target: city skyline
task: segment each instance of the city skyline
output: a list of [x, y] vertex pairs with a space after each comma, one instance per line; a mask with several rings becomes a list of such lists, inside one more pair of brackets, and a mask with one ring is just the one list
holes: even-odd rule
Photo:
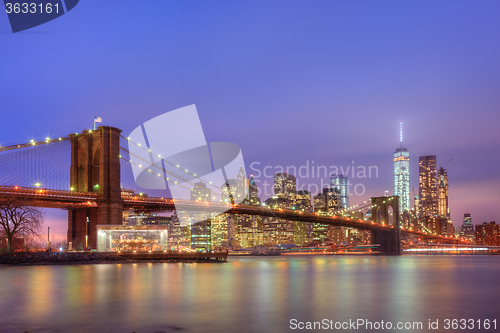
[[[268, 165], [303, 165], [308, 161], [315, 161], [316, 165], [374, 165], [379, 167], [379, 178], [364, 179], [367, 190], [360, 202], [393, 188], [393, 163], [391, 159], [398, 138], [397, 127], [402, 120], [405, 125], [405, 146], [412, 153], [410, 186], [418, 187], [417, 156], [436, 154], [438, 167], [453, 158], [448, 165], [450, 213], [456, 227], [465, 213], [470, 213], [474, 224], [500, 219], [500, 177], [497, 167], [500, 157], [490, 152], [498, 150], [500, 140], [496, 131], [500, 105], [495, 89], [500, 83], [499, 48], [492, 42], [500, 36], [500, 24], [495, 15], [500, 5], [494, 1], [474, 5], [461, 1], [455, 2], [452, 10], [455, 15], [446, 15], [451, 8], [444, 3], [436, 3], [427, 8], [404, 3], [376, 6], [367, 2], [366, 13], [351, 3], [335, 4], [319, 1], [315, 5], [283, 2], [251, 5], [220, 2], [212, 5], [158, 4], [157, 14], [143, 8], [124, 8], [112, 26], [107, 23], [106, 13], [114, 10], [116, 2], [102, 3], [102, 11], [94, 11], [90, 5], [82, 3], [70, 14], [36, 28], [16, 34], [1, 34], [2, 42], [10, 52], [0, 55], [3, 76], [0, 99], [4, 120], [0, 126], [0, 145], [65, 135], [93, 127], [94, 116], [102, 117], [103, 123], [130, 131], [138, 124], [163, 112], [194, 103], [200, 106], [200, 118], [206, 126], [205, 135], [209, 141], [225, 141], [229, 137], [245, 151], [246, 169], [253, 161]], [[65, 227], [65, 212], [50, 210], [46, 220], [56, 230], [58, 225]], [[481, 24], [467, 23], [467, 17], [480, 18]], [[9, 31], [8, 22], [1, 20], [0, 31]], [[92, 24], [82, 24], [82, 17], [90, 18]], [[250, 17], [258, 17], [261, 23], [257, 27]], [[148, 49], [147, 59], [142, 58], [144, 48]], [[145, 17], [140, 24], [130, 23]], [[359, 198], [351, 197], [352, 205]], [[415, 20], [426, 23], [414, 25]]]
[[206, 1], [40, 0], [21, 2], [6, 0], [0, 15], [0, 115], [0, 251], [2, 332], [219, 332], [238, 333], [336, 330], [437, 332], [456, 329], [495, 330], [499, 327], [500, 183], [500, 94], [500, 0], [385, 1], [300, 0]]

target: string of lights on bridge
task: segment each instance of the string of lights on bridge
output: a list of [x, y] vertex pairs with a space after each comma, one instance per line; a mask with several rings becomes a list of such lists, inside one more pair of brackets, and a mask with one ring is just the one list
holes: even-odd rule
[[[120, 136], [124, 139], [151, 155], [170, 165], [180, 171], [180, 175], [171, 172], [163, 168], [160, 168], [153, 164], [153, 166], [164, 173], [190, 185], [194, 185], [193, 180], [185, 178], [182, 175], [190, 176], [217, 190], [216, 194], [222, 202], [222, 192], [221, 188], [199, 177], [193, 173], [189, 173], [188, 169], [182, 169], [181, 165], [176, 165], [162, 158], [160, 154], [156, 155], [149, 149], [142, 147], [140, 143], [134, 143], [128, 137]], [[32, 139], [27, 143], [4, 146], [0, 146], [0, 152], [6, 152], [14, 150], [62, 142], [70, 140], [69, 136], [54, 138], [47, 137], [43, 140], [36, 140]], [[332, 213], [315, 213], [316, 215], [339, 216], [346, 216], [350, 213], [357, 212], [362, 212], [363, 210], [376, 208], [377, 204], [371, 204], [368, 200], [359, 204], [343, 209], [336, 214]], [[410, 216], [416, 221], [423, 231], [424, 234], [438, 236], [437, 233], [432, 231], [418, 220], [411, 210], [409, 212]], [[146, 165], [151, 162], [136, 154], [133, 154], [124, 147], [120, 146], [121, 150], [145, 162]], [[135, 164], [130, 160], [126, 160], [121, 154], [119, 158], [148, 172], [152, 173], [152, 170], [142, 166], [142, 164]], [[40, 190], [43, 185], [40, 181], [36, 181], [31, 185]], [[169, 181], [170, 177], [165, 177], [160, 173], [156, 173], [157, 177]], [[194, 189], [183, 186], [176, 181], [174, 183], [187, 190], [191, 191]], [[73, 192], [74, 188], [70, 187], [68, 192]], [[304, 213], [297, 210], [296, 213], [302, 214]], [[284, 211], [279, 207], [277, 211]], [[408, 228], [409, 231], [413, 231], [413, 228]], [[446, 238], [456, 238], [454, 237], [446, 236]], [[88, 130], [88, 133], [92, 133], [92, 130]], [[402, 225], [400, 229], [405, 229]], [[265, 208], [271, 209], [270, 206]], [[79, 136], [79, 133], [74, 134]], [[392, 201], [392, 198], [387, 199]], [[372, 223], [373, 221], [368, 221]]]
[[[126, 140], [131, 143], [144, 152], [160, 160], [178, 170], [181, 174], [176, 174], [162, 167], [162, 168], [155, 164], [143, 157], [129, 151], [127, 148], [120, 146], [120, 149], [126, 153], [144, 162], [149, 167], [146, 167], [141, 164], [133, 163], [132, 159], [127, 160], [120, 154], [119, 158], [139, 168], [148, 172], [153, 173], [150, 168], [152, 167], [163, 173], [175, 178], [174, 184], [175, 184], [189, 191], [193, 191], [193, 189], [179, 184], [179, 182], [188, 184], [194, 187], [194, 179], [204, 183], [207, 186], [211, 187], [210, 190], [215, 192], [215, 197], [211, 198], [222, 201], [222, 189], [211, 182], [198, 177], [195, 173], [190, 173], [188, 169], [184, 169], [179, 165], [175, 165], [161, 157], [161, 155], [153, 153], [151, 149], [142, 147], [141, 143], [136, 143], [131, 140], [130, 137], [121, 136], [121, 138]], [[164, 180], [169, 181], [170, 177], [165, 177], [160, 173], [156, 173], [157, 177]], [[182, 176], [184, 174], [193, 178], [189, 179]]]

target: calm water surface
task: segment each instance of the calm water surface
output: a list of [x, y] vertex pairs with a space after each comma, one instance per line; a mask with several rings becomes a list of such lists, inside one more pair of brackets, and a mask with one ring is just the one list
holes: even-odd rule
[[231, 257], [229, 263], [213, 264], [147, 264], [11, 267], [0, 267], [0, 332], [132, 332], [143, 333], [159, 331], [170, 332], [294, 332], [290, 328], [290, 319], [294, 318], [300, 321], [320, 321], [325, 318], [337, 321], [362, 318], [372, 321], [422, 321], [426, 326], [429, 320], [451, 318], [500, 319], [500, 256], [413, 256], [391, 257], [343, 257], [323, 256], [283, 257]]

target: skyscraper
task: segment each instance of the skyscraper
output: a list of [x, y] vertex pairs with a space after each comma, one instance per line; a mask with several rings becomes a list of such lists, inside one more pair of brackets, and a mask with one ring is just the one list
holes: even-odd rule
[[399, 202], [399, 210], [401, 214], [405, 211], [410, 210], [410, 159], [408, 150], [405, 148], [403, 148], [402, 141], [402, 122], [400, 125], [400, 142], [401, 146], [394, 151], [394, 195], [400, 197]]
[[258, 188], [256, 183], [253, 177], [253, 174], [252, 174], [249, 180], [248, 195], [248, 200], [247, 204], [254, 205], [260, 205], [260, 200], [258, 196]]
[[333, 213], [335, 213], [339, 211], [342, 207], [342, 198], [341, 193], [339, 193], [337, 189], [327, 188], [323, 188], [323, 195], [325, 196], [326, 204], [326, 212]]
[[448, 182], [447, 173], [446, 169], [440, 167], [438, 174], [438, 212], [439, 216], [444, 217], [450, 217], [449, 207], [448, 200]]
[[340, 208], [345, 208], [345, 209], [349, 207], [348, 187], [348, 183], [347, 176], [343, 175], [336, 175], [331, 177], [330, 182], [330, 188], [340, 195]]
[[436, 155], [430, 155], [428, 156], [419, 156], [419, 217], [433, 217], [438, 215], [438, 205], [436, 167]]
[[240, 202], [247, 198], [248, 198], [249, 186], [249, 181], [246, 177], [245, 170], [244, 172], [243, 166], [241, 166], [237, 176], [236, 183], [236, 193], [233, 193], [234, 198], [235, 202]]
[[[205, 212], [190, 212], [190, 221], [195, 221], [191, 225], [191, 248], [197, 250], [210, 250], [212, 246], [211, 243], [211, 222], [209, 214]], [[207, 188], [206, 183], [202, 182], [196, 182], [191, 192], [191, 200], [196, 201], [204, 201], [208, 202], [211, 201], [211, 189]]]
[[302, 210], [308, 212], [312, 211], [311, 196], [311, 192], [305, 190], [301, 190], [296, 192], [296, 201], [295, 205], [297, 210]]
[[472, 222], [471, 217], [469, 213], [464, 214], [464, 215], [462, 228], [461, 226], [459, 233], [460, 237], [468, 238], [473, 239], [475, 235], [474, 228], [472, 224]]
[[292, 204], [295, 200], [296, 192], [296, 177], [288, 173], [276, 173], [274, 177], [274, 189], [275, 195], [279, 198], [283, 198], [292, 201]]

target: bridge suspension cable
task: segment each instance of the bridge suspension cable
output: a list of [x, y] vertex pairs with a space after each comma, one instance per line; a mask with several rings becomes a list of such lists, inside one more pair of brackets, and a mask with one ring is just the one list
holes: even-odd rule
[[[122, 162], [122, 180], [128, 188], [136, 189], [142, 193], [150, 193], [157, 196], [161, 192], [166, 198], [170, 193], [166, 190], [157, 190], [139, 187], [133, 178], [131, 167], [133, 166], [139, 169], [150, 173], [151, 175], [146, 182], [154, 189], [158, 181], [168, 182], [169, 181], [184, 190], [183, 196], [189, 197], [192, 190], [196, 183], [203, 183], [211, 192], [209, 201], [222, 201], [223, 194], [221, 188], [215, 184], [200, 177], [186, 169], [182, 169], [181, 165], [176, 165], [137, 143], [133, 142], [121, 134], [120, 151], [120, 158]], [[129, 148], [129, 144], [133, 144], [135, 152], [131, 152]], [[169, 187], [166, 183], [164, 187]]]
[[36, 188], [43, 188], [59, 190], [70, 190], [71, 144], [68, 137], [63, 137], [56, 139], [47, 138], [42, 141], [32, 141], [28, 143], [0, 147], [0, 185]]

